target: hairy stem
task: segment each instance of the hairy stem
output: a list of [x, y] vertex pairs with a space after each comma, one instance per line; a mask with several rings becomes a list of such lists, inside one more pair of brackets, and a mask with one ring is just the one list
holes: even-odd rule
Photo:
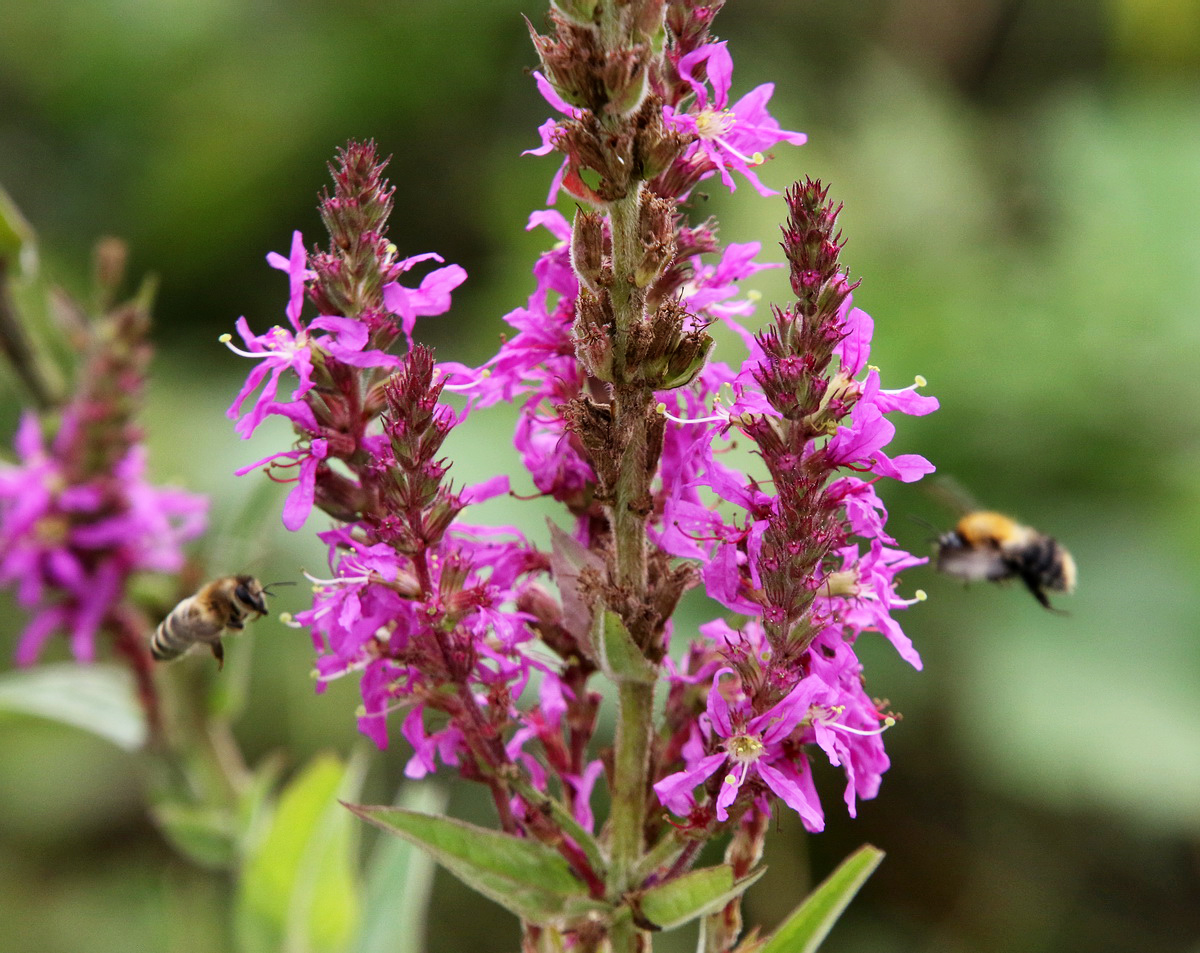
[[[643, 319], [644, 294], [632, 282], [640, 249], [637, 228], [639, 190], [613, 203], [610, 209], [613, 273], [611, 293], [615, 322], [615, 367], [617, 378], [613, 391], [612, 427], [619, 446], [620, 465], [610, 507], [615, 550], [614, 583], [625, 596], [625, 609], [645, 602], [648, 590], [646, 521], [649, 509], [643, 504], [649, 497], [649, 423], [652, 412], [653, 394], [648, 388], [627, 382], [626, 351], [631, 326]], [[610, 896], [615, 898], [634, 886], [630, 877], [643, 853], [646, 803], [653, 710], [653, 683], [621, 682], [615, 745], [609, 881]], [[619, 945], [613, 937], [613, 950], [635, 950], [637, 930], [631, 926], [627, 945]]]

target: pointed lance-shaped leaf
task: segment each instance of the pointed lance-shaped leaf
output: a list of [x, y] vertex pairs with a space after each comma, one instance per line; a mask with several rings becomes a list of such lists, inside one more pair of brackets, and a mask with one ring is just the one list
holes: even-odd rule
[[364, 820], [420, 846], [463, 882], [524, 920], [540, 924], [565, 923], [585, 916], [608, 913], [607, 905], [590, 899], [581, 880], [577, 878], [562, 855], [543, 843], [476, 826], [459, 820], [391, 807], [346, 804], [349, 809]]
[[601, 667], [605, 674], [615, 682], [632, 682], [652, 685], [658, 676], [656, 666], [648, 660], [630, 635], [619, 615], [611, 610], [605, 609], [595, 615], [596, 632], [594, 642], [599, 650]]
[[882, 860], [884, 853], [871, 845], [865, 845], [845, 860], [789, 915], [757, 953], [811, 953], [817, 949], [852, 898]]
[[637, 904], [642, 920], [653, 924], [663, 930], [670, 930], [720, 909], [745, 891], [765, 873], [765, 867], [735, 882], [732, 868], [726, 864], [692, 871], [674, 879], [650, 888], [640, 894]]
[[355, 931], [358, 917], [358, 886], [356, 878], [357, 826], [341, 807], [338, 798], [357, 795], [365, 765], [361, 759], [347, 767], [332, 755], [319, 755], [284, 789], [266, 831], [246, 858], [238, 888], [235, 928], [240, 953], [342, 953]]

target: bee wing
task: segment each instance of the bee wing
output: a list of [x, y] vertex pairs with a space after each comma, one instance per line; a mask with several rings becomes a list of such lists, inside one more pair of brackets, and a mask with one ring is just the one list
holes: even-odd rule
[[176, 608], [175, 616], [176, 628], [190, 633], [195, 641], [208, 641], [220, 635], [224, 628], [223, 624], [210, 613], [206, 613], [194, 599], [185, 602]]
[[946, 475], [941, 475], [937, 478], [928, 482], [926, 489], [929, 494], [943, 506], [960, 517], [972, 512], [982, 509], [977, 500], [954, 478]]
[[1012, 576], [1012, 570], [1002, 558], [997, 550], [989, 548], [950, 546], [943, 546], [938, 551], [936, 568], [941, 572], [967, 580], [998, 580]]

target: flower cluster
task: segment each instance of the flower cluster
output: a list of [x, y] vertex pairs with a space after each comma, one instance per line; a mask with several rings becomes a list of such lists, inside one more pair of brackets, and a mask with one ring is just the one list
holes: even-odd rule
[[18, 665], [34, 664], [53, 635], [66, 634], [74, 657], [88, 663], [97, 656], [97, 637], [107, 636], [138, 674], [144, 702], [153, 704], [145, 635], [150, 625], [127, 596], [127, 584], [139, 572], [176, 573], [183, 566], [182, 544], [203, 532], [207, 500], [178, 489], [155, 486], [147, 481], [145, 448], [134, 415], [143, 387], [150, 350], [146, 338], [150, 317], [142, 304], [130, 301], [74, 329], [84, 353], [72, 395], [61, 408], [53, 425], [30, 410], [23, 415], [15, 438], [16, 462], [0, 466], [0, 584], [15, 589], [18, 603], [30, 612], [30, 620], [19, 640], [16, 653]]
[[[479, 370], [442, 362], [412, 340], [415, 317], [442, 313], [464, 273], [454, 265], [434, 270], [413, 290], [399, 277], [427, 255], [398, 261], [384, 234], [393, 196], [370, 145], [344, 149], [321, 208], [332, 239], [328, 252], [307, 253], [297, 234], [289, 257], [270, 260], [289, 274], [288, 326], [254, 336], [242, 318], [240, 353], [261, 361], [229, 412], [247, 436], [269, 414], [291, 420], [297, 444], [257, 463], [296, 482], [284, 506], [284, 524], [298, 530], [316, 506], [337, 522], [319, 535], [329, 547], [331, 575], [314, 581], [314, 604], [294, 619], [314, 634], [319, 685], [352, 672], [361, 675], [360, 729], [383, 747], [393, 713], [413, 751], [407, 773], [419, 777], [444, 764], [490, 787], [503, 829], [555, 845], [593, 896], [621, 896], [639, 886], [636, 861], [647, 843], [664, 844], [665, 865], [641, 875], [663, 880], [686, 870], [707, 838], [727, 830], [763, 832], [775, 797], [797, 812], [812, 831], [825, 823], [809, 760], [818, 752], [846, 774], [846, 807], [875, 794], [888, 763], [880, 735], [896, 718], [867, 695], [854, 643], [865, 632], [880, 632], [917, 668], [921, 660], [891, 614], [916, 600], [899, 595], [897, 574], [922, 561], [896, 547], [873, 483], [881, 477], [912, 481], [933, 469], [922, 457], [884, 452], [896, 430], [887, 413], [926, 414], [938, 405], [914, 390], [886, 390], [868, 360], [873, 324], [853, 303], [834, 206], [821, 183], [808, 181], [790, 190], [783, 244], [796, 301], [756, 334], [744, 325], [755, 304], [740, 284], [763, 267], [758, 243], [721, 246], [714, 221], [689, 222], [690, 196], [701, 181], [716, 176], [732, 190], [736, 174], [771, 195], [755, 173], [773, 145], [804, 142], [768, 114], [769, 83], [734, 101], [729, 49], [708, 33], [720, 0], [644, 0], [614, 5], [583, 0], [552, 6], [549, 35], [535, 34], [538, 90], [560, 115], [542, 126], [539, 153], [564, 155], [552, 189], [584, 203], [569, 221], [552, 208], [529, 217], [555, 240], [533, 267], [533, 294], [504, 318], [515, 331]], [[514, 445], [537, 492], [564, 505], [571, 526], [552, 528], [549, 552], [537, 549], [512, 527], [485, 528], [461, 520], [465, 506], [510, 490], [506, 476], [455, 490], [440, 452], [449, 431], [502, 400], [519, 404]], [[698, 583], [730, 615], [702, 627], [673, 658], [668, 649], [674, 608], [685, 589]], [[609, 790], [606, 862], [582, 849], [580, 833], [595, 830], [590, 795], [602, 777]], [[719, 321], [734, 331], [748, 352], [738, 367], [712, 360], [709, 328]], [[617, 697], [619, 727], [612, 752], [595, 749], [600, 694]], [[765, 473], [742, 474], [727, 463], [735, 438], [752, 442]], [[654, 715], [655, 682], [667, 682], [666, 710]], [[296, 381], [289, 401], [278, 398], [287, 371]], [[682, 824], [647, 809], [654, 797]], [[301, 318], [305, 295], [319, 316]], [[466, 407], [442, 402], [454, 390]]]
[[[814, 744], [847, 774], [846, 804], [853, 815], [856, 797], [873, 797], [888, 763], [879, 733], [892, 720], [864, 694], [853, 642], [865, 631], [880, 631], [909, 663], [920, 669], [920, 658], [891, 614], [911, 602], [896, 594], [896, 575], [923, 561], [897, 548], [885, 529], [886, 512], [872, 485], [881, 475], [910, 482], [932, 471], [931, 464], [918, 455], [887, 456], [883, 451], [896, 430], [883, 414], [892, 410], [920, 416], [936, 409], [938, 402], [911, 389], [881, 391], [878, 370], [867, 366], [873, 324], [868, 315], [852, 306], [852, 286], [839, 263], [838, 211], [819, 182], [799, 183], [787, 196], [790, 213], [783, 240], [797, 302], [787, 310], [775, 309], [773, 323], [756, 337], [752, 355], [732, 382], [732, 406], [697, 423], [714, 442], [735, 430], [751, 438], [769, 474], [772, 493], [717, 461], [713, 442], [695, 442], [691, 452], [704, 460], [694, 484], [734, 510], [732, 518], [690, 496], [665, 500], [663, 545], [680, 556], [703, 555], [705, 591], [727, 608], [752, 618], [739, 631], [719, 626], [693, 648], [674, 680], [681, 740], [674, 745], [685, 765], [655, 785], [661, 801], [676, 813], [694, 814], [694, 788], [707, 781], [718, 821], [727, 819], [731, 807], [774, 793], [797, 812], [812, 831], [823, 827], [823, 815], [811, 782], [805, 746]], [[712, 679], [700, 718], [687, 717], [701, 702], [691, 685]], [[874, 475], [872, 481], [840, 473], [843, 469]], [[731, 770], [718, 778], [715, 772], [728, 761]]]
[[[535, 616], [516, 604], [544, 602], [528, 583], [547, 563], [514, 529], [469, 526], [458, 519], [466, 506], [509, 491], [504, 476], [457, 490], [446, 479], [449, 464], [440, 456], [444, 439], [469, 414], [442, 401], [443, 392], [488, 379], [457, 365], [436, 365], [430, 350], [413, 342], [415, 320], [447, 311], [451, 292], [467, 275], [455, 264], [434, 269], [414, 288], [401, 283], [401, 275], [433, 254], [399, 260], [385, 233], [393, 196], [371, 144], [350, 143], [333, 169], [334, 192], [322, 198], [321, 210], [332, 239], [328, 252], [307, 253], [298, 233], [289, 256], [268, 259], [289, 276], [288, 324], [255, 336], [244, 318], [237, 323], [244, 347], [231, 350], [260, 361], [228, 412], [247, 437], [268, 415], [287, 417], [296, 433], [296, 444], [242, 469], [241, 474], [265, 465], [273, 479], [295, 483], [282, 508], [286, 528], [300, 530], [316, 506], [339, 523], [319, 536], [329, 546], [331, 576], [314, 579], [313, 607], [296, 615], [293, 625], [309, 627], [316, 646], [318, 687], [353, 672], [361, 675], [360, 729], [383, 748], [389, 743], [389, 715], [402, 711], [401, 732], [413, 749], [407, 772], [420, 777], [444, 763], [494, 784], [498, 806], [511, 828], [512, 810], [498, 780], [522, 756], [521, 741], [558, 724], [572, 690], [525, 648], [535, 637]], [[539, 670], [544, 704], [535, 713], [519, 712], [516, 702]], [[584, 763], [582, 747], [564, 762], [588, 793], [597, 769]], [[278, 400], [281, 381], [288, 370], [297, 382], [288, 401]], [[301, 317], [306, 295], [320, 313], [310, 320]], [[507, 737], [516, 723], [525, 726], [523, 737]], [[402, 340], [406, 351], [398, 356], [390, 349]]]

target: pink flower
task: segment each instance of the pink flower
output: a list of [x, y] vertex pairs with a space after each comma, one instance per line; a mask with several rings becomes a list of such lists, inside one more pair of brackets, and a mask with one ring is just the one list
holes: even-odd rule
[[[285, 500], [281, 521], [287, 529], [294, 532], [302, 528], [311, 513], [314, 501], [315, 484], [318, 467], [328, 454], [328, 441], [322, 438], [314, 438], [304, 448], [278, 452], [235, 471], [235, 475], [242, 476], [268, 463], [270, 468], [299, 466], [298, 476], [292, 479], [296, 484]], [[274, 461], [287, 459], [291, 463], [279, 464]]]
[[272, 410], [282, 375], [289, 370], [295, 372], [299, 381], [290, 398], [294, 402], [303, 397], [313, 386], [311, 344], [307, 331], [299, 330], [294, 333], [278, 326], [273, 327], [261, 335], [253, 335], [245, 318], [240, 316], [235, 325], [248, 350], [243, 350], [231, 344], [228, 335], [222, 336], [222, 340], [230, 350], [241, 356], [259, 360], [259, 364], [250, 373], [244, 385], [227, 412], [229, 419], [237, 419], [245, 400], [265, 381], [263, 388], [253, 406], [237, 423], [235, 429], [244, 439], [249, 438], [261, 422]]
[[728, 820], [728, 810], [747, 781], [756, 776], [775, 794], [800, 814], [807, 824], [823, 825], [823, 819], [813, 791], [802, 783], [795, 772], [772, 767], [771, 761], [782, 756], [781, 746], [806, 716], [818, 685], [817, 679], [803, 679], [782, 699], [762, 714], [753, 715], [746, 697], [739, 695], [731, 705], [720, 689], [721, 676], [735, 674], [732, 668], [723, 668], [714, 675], [706, 709], [710, 745], [720, 745], [725, 751], [704, 756], [693, 747], [688, 767], [659, 781], [653, 788], [663, 805], [681, 815], [690, 809], [693, 789], [723, 767], [728, 767], [714, 805], [718, 821]]
[[426, 253], [404, 259], [394, 265], [389, 273], [392, 278], [383, 288], [384, 303], [391, 311], [400, 316], [402, 330], [410, 348], [413, 344], [412, 334], [418, 317], [442, 315], [451, 307], [451, 292], [467, 279], [467, 272], [458, 264], [432, 270], [421, 281], [417, 289], [402, 286], [396, 279], [414, 265], [425, 260], [444, 261], [442, 257], [434, 253]]
[[915, 454], [901, 455], [893, 459], [881, 451], [895, 435], [895, 427], [883, 414], [882, 410], [872, 401], [863, 399], [856, 404], [852, 412], [850, 426], [840, 426], [825, 449], [832, 464], [871, 472], [906, 482], [913, 482], [934, 471], [934, 467], [925, 458]]
[[[730, 107], [728, 101], [732, 78], [732, 62], [725, 41], [703, 46], [682, 57], [678, 64], [678, 72], [691, 86], [696, 95], [695, 111], [681, 112], [669, 105], [663, 107], [665, 120], [669, 128], [695, 136], [697, 140], [684, 158], [705, 162], [719, 172], [723, 183], [732, 191], [737, 189], [729, 170], [738, 171], [746, 177], [762, 196], [778, 194], [761, 183], [751, 169], [766, 161], [761, 151], [782, 141], [801, 146], [807, 138], [804, 134], [782, 130], [766, 109], [774, 90], [774, 84], [761, 84]], [[711, 105], [707, 86], [695, 77], [696, 68], [705, 64], [707, 77], [713, 91]]]
[[289, 298], [285, 312], [293, 328], [297, 330], [301, 329], [300, 318], [303, 302], [306, 282], [315, 277], [315, 273], [307, 268], [307, 255], [304, 248], [302, 233], [298, 230], [294, 230], [289, 256], [285, 257], [275, 252], [268, 253], [267, 260], [270, 266], [287, 273], [289, 280]]
[[135, 571], [174, 572], [183, 564], [182, 544], [203, 532], [207, 500], [174, 488], [154, 486], [146, 481], [144, 447], [133, 443], [109, 472], [78, 476], [78, 463], [89, 437], [87, 427], [77, 425], [70, 406], [54, 439], [47, 447], [37, 418], [31, 413], [24, 414], [15, 441], [18, 464], [0, 466], [0, 585], [15, 585], [18, 603], [32, 611], [31, 620], [18, 642], [17, 660], [22, 666], [35, 662], [47, 640], [61, 630], [69, 636], [72, 653], [81, 662], [95, 659], [97, 634], [124, 597], [125, 582]]
[[[534, 70], [533, 74], [539, 92], [547, 102], [560, 113], [572, 119], [578, 119], [583, 115], [583, 111], [571, 106], [560, 97], [542, 73]], [[555, 150], [555, 135], [559, 125], [558, 121], [552, 118], [547, 120], [537, 129], [542, 143], [537, 149], [525, 150], [521, 155], [546, 155]], [[546, 201], [546, 205], [553, 205], [556, 201], [569, 165], [569, 158], [565, 160], [552, 178]]]

